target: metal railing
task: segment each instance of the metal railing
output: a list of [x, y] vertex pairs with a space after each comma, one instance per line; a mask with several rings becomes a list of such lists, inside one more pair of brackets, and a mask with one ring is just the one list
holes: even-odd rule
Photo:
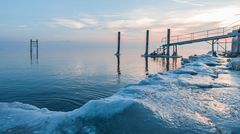
[[[212, 37], [219, 36], [223, 36], [228, 34], [234, 31], [235, 30], [236, 30], [240, 29], [240, 25], [237, 25], [233, 27], [225, 27], [219, 28], [208, 30], [196, 32], [185, 34], [173, 36], [170, 37], [170, 43], [175, 43], [189, 41], [200, 39]], [[162, 38], [161, 43], [162, 44], [164, 45], [167, 44], [167, 40], [166, 37], [164, 38]]]

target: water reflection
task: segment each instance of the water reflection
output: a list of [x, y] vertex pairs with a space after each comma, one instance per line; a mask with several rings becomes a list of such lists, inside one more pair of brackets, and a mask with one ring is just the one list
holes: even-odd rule
[[115, 57], [117, 57], [117, 71], [118, 75], [121, 75], [120, 62], [120, 56], [119, 55]]
[[145, 57], [145, 75], [148, 76], [149, 74], [148, 61], [148, 57]]
[[[173, 69], [177, 69], [175, 68], [179, 67], [178, 62], [179, 59], [177, 58], [150, 58], [150, 62], [148, 57], [145, 57], [145, 75], [147, 76], [152, 72], [152, 68], [155, 67], [157, 67], [158, 72], [163, 72], [168, 71]], [[150, 65], [153, 64], [155, 65]]]
[[121, 83], [121, 75], [120, 62], [121, 64], [120, 59], [120, 55], [116, 55], [117, 59], [117, 83]]
[[166, 58], [167, 62], [166, 66], [166, 70], [169, 71], [169, 58]]
[[38, 64], [39, 53], [38, 52], [38, 41], [34, 41], [30, 40], [30, 60], [31, 64]]
[[176, 69], [177, 67], [177, 65], [178, 59], [176, 58], [171, 59], [173, 60], [172, 63], [172, 69]]

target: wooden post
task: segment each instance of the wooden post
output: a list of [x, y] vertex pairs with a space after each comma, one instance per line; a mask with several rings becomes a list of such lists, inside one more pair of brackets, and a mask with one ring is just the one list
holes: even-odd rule
[[225, 55], [227, 52], [227, 39], [225, 39]]
[[147, 77], [149, 74], [148, 59], [148, 57], [145, 57], [145, 71]]
[[165, 44], [163, 47], [163, 53], [161, 54], [166, 55], [166, 51], [165, 53], [166, 49]]
[[36, 57], [38, 60], [38, 40], [36, 40], [36, 52], [37, 50], [36, 54], [37, 53]]
[[177, 56], [178, 55], [178, 51], [177, 44], [175, 47], [176, 51], [175, 49], [176, 55]]
[[171, 31], [172, 30], [168, 29], [167, 34], [167, 56], [170, 56], [170, 37]]
[[121, 38], [121, 32], [118, 32], [118, 44], [117, 51], [116, 55], [120, 55], [120, 50]]
[[32, 38], [30, 41], [30, 57], [32, 60]]
[[168, 72], [170, 68], [169, 67], [170, 64], [169, 61], [170, 58], [168, 56], [166, 59], [167, 63], [166, 65], [166, 69]]
[[119, 76], [121, 74], [120, 65], [120, 56], [119, 55], [115, 57], [117, 57], [117, 70]]
[[175, 51], [175, 44], [174, 46], [173, 44], [172, 49], [173, 55]]
[[212, 55], [215, 56], [214, 44], [215, 44], [214, 40], [212, 40]]
[[149, 42], [149, 30], [147, 30], [146, 33], [146, 45], [145, 56], [148, 56]]

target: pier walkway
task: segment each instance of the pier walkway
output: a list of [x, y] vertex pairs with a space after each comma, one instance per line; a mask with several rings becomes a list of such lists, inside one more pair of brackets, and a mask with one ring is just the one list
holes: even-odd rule
[[[185, 34], [180, 35], [170, 36], [170, 29], [168, 29], [168, 32], [167, 37], [163, 38], [161, 41], [161, 46], [155, 51], [147, 57], [176, 57], [177, 55], [177, 46], [181, 45], [185, 45], [195, 43], [212, 41], [211, 43], [213, 47], [211, 48], [213, 49], [212, 51], [214, 52], [214, 44], [217, 43], [218, 40], [223, 39], [240, 36], [240, 25], [236, 25], [230, 28], [228, 27], [219, 28], [208, 30], [196, 32]], [[173, 47], [173, 53], [171, 56], [170, 53], [170, 47]]]

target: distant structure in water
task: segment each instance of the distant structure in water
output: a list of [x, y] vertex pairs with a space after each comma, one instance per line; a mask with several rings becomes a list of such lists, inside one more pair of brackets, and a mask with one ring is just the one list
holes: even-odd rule
[[40, 41], [36, 40], [35, 41], [31, 39], [30, 42], [30, 59], [32, 64], [34, 59], [35, 61], [36, 59], [36, 63], [38, 63], [38, 53], [39, 55], [38, 50], [39, 50], [38, 47], [39, 42]]

